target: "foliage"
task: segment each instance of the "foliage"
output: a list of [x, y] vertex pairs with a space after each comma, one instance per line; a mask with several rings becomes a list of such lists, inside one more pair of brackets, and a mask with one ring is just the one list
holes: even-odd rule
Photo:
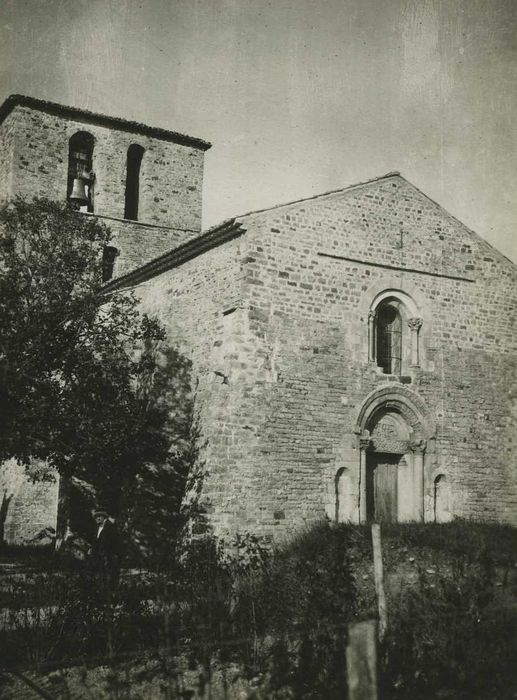
[[486, 550], [481, 550], [473, 560], [463, 555], [453, 561], [448, 571], [440, 572], [430, 569], [420, 569], [416, 586], [405, 588], [390, 600], [390, 622], [383, 678], [383, 697], [399, 700], [444, 698], [459, 699], [513, 698], [517, 676], [514, 663], [517, 647], [516, 627], [517, 617], [515, 610], [505, 611], [495, 601], [495, 585], [493, 564]]
[[434, 523], [419, 524], [415, 523], [401, 524], [383, 526], [383, 539], [396, 545], [398, 549], [416, 547], [444, 553], [449, 553], [458, 557], [467, 557], [469, 561], [476, 561], [482, 552], [489, 552], [494, 563], [501, 564], [514, 563], [517, 547], [517, 529], [509, 525], [494, 523], [489, 524], [470, 520], [455, 519], [453, 522], [440, 524]]
[[[110, 239], [110, 231], [94, 217], [82, 215], [67, 206], [40, 198], [29, 202], [17, 199], [0, 212], [0, 324], [3, 333], [0, 342], [0, 459], [14, 457], [28, 466], [33, 459], [43, 460], [65, 477], [76, 477], [94, 485], [105, 508], [115, 515], [123, 510], [139, 490], [137, 474], [144, 482], [153, 465], [169, 465], [171, 470], [183, 470], [189, 409], [180, 406], [186, 394], [186, 361], [171, 352], [157, 371], [156, 357], [165, 333], [157, 321], [138, 312], [136, 298], [130, 294], [116, 294], [107, 299], [102, 290], [102, 251]], [[158, 395], [164, 381], [176, 377], [165, 398]], [[167, 402], [173, 396], [175, 400], [171, 414]], [[183, 410], [187, 417], [177, 418]]]
[[237, 573], [235, 623], [242, 636], [248, 630], [249, 641], [248, 664], [252, 672], [263, 671], [268, 679], [269, 692], [276, 693], [287, 687], [299, 698], [342, 697], [346, 686], [343, 663], [347, 633], [347, 623], [351, 621], [355, 612], [355, 586], [350, 565], [349, 544], [346, 528], [322, 523], [300, 535], [287, 547], [275, 547], [269, 555], [267, 545], [248, 537], [251, 552], [238, 556], [238, 561], [247, 560], [253, 565], [243, 568], [238, 566]]
[[[188, 697], [189, 688], [223, 687], [231, 698], [236, 687], [245, 688], [249, 698], [346, 698], [345, 657], [348, 623], [376, 615], [376, 607], [359, 589], [371, 586], [371, 561], [366, 528], [320, 524], [303, 533], [288, 545], [274, 547], [269, 540], [245, 532], [224, 543], [211, 536], [195, 537], [163, 570], [123, 576], [113, 596], [103, 596], [97, 573], [81, 566], [63, 573], [34, 574], [20, 583], [10, 606], [36, 609], [53, 605], [47, 628], [22, 624], [18, 630], [5, 630], [0, 641], [10, 651], [3, 664], [29, 665], [33, 659], [59, 664], [84, 661], [111, 666], [111, 684], [124, 683], [129, 658], [135, 683], [161, 684], [165, 697]], [[382, 697], [391, 700], [446, 698], [482, 700], [510, 700], [516, 687], [515, 570], [501, 581], [504, 566], [495, 567], [491, 552], [482, 542], [492, 542], [500, 527], [476, 524], [467, 538], [468, 524], [460, 522], [427, 529], [418, 525], [392, 526], [383, 537], [389, 624], [385, 648], [381, 651]], [[509, 560], [514, 557], [512, 530], [508, 530], [497, 556]], [[432, 546], [443, 538], [452, 548]], [[460, 534], [467, 540], [459, 553]], [[437, 564], [430, 567], [429, 551]]]
[[142, 598], [143, 588], [129, 577], [117, 591], [107, 592], [102, 574], [87, 567], [57, 568], [51, 565], [44, 571], [27, 572], [4, 580], [4, 595], [9, 592], [9, 601], [4, 601], [4, 622], [0, 637], [0, 643], [5, 651], [2, 660], [2, 668], [17, 668], [54, 667], [64, 663], [77, 663], [86, 658], [100, 662], [131, 649], [153, 646], [154, 638], [152, 627], [157, 622], [148, 612], [146, 597]]
[[156, 360], [148, 391], [148, 403], [163, 413], [162, 435], [166, 440], [169, 447], [167, 454], [161, 461], [147, 460], [138, 471], [132, 491], [125, 494], [123, 518], [132, 534], [134, 561], [154, 571], [169, 572], [177, 557], [183, 531], [193, 515], [192, 509], [185, 506], [185, 498], [190, 482], [196, 476], [195, 466], [199, 465], [198, 452], [198, 436], [194, 425], [193, 404], [190, 389], [190, 362], [173, 348], [160, 348], [156, 355]]

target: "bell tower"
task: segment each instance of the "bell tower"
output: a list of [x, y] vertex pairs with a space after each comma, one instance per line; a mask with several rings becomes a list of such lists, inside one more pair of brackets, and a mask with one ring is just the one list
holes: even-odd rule
[[111, 273], [116, 277], [140, 266], [199, 235], [201, 231], [202, 186], [204, 154], [211, 146], [204, 140], [164, 129], [20, 95], [11, 95], [0, 107], [0, 203], [19, 195], [23, 197], [44, 196], [57, 201], [68, 200], [85, 215], [93, 215], [103, 220], [113, 233], [112, 247], [115, 251]]

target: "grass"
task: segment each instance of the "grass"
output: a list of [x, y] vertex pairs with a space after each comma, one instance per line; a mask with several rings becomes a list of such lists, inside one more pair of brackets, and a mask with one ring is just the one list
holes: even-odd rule
[[[370, 527], [321, 523], [299, 534], [288, 546], [272, 548], [255, 536], [245, 535], [238, 540], [239, 559], [230, 561], [213, 540], [195, 542], [184, 562], [158, 577], [144, 576], [132, 582], [123, 578], [119, 626], [114, 632], [124, 650], [138, 642], [142, 653], [151, 651], [150, 641], [164, 643], [156, 632], [164, 621], [158, 618], [159, 608], [152, 608], [152, 615], [139, 607], [142, 600], [155, 600], [164, 595], [174, 639], [182, 644], [187, 640], [195, 663], [206, 664], [213, 657], [215, 663], [238, 664], [241, 678], [258, 677], [263, 697], [279, 697], [284, 687], [297, 698], [346, 697], [343, 657], [348, 623], [377, 616]], [[504, 700], [513, 698], [517, 684], [517, 530], [508, 526], [458, 520], [447, 524], [400, 524], [381, 527], [389, 626], [388, 636], [382, 658], [382, 688], [384, 700], [432, 700], [437, 697], [459, 700]], [[85, 624], [74, 638], [75, 654], [103, 648], [102, 617], [96, 626]], [[37, 642], [32, 634], [17, 638], [25, 658], [31, 658], [24, 646]], [[10, 550], [10, 561], [29, 561], [24, 552]], [[32, 553], [42, 567], [49, 554], [39, 551]], [[48, 579], [49, 595], [62, 590]], [[48, 643], [43, 629], [38, 644]], [[166, 584], [160, 592], [155, 581], [159, 579]], [[69, 612], [75, 614], [75, 592]], [[65, 639], [57, 647], [67, 649]]]

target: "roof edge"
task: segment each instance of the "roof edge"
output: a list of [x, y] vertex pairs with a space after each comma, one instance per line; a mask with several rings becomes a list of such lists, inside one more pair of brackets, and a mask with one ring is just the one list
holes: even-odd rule
[[195, 238], [150, 261], [144, 265], [117, 278], [106, 284], [104, 288], [106, 293], [133, 286], [149, 279], [171, 268], [176, 267], [200, 254], [242, 235], [246, 232], [242, 220], [253, 215], [343, 193], [381, 181], [396, 177], [418, 192], [446, 215], [479, 241], [493, 251], [501, 258], [515, 269], [517, 265], [509, 258], [483, 237], [470, 228], [401, 174], [399, 171], [391, 171], [383, 175], [344, 187], [303, 198], [251, 211], [224, 221], [208, 229]]
[[383, 175], [379, 176], [343, 187], [294, 200], [289, 201], [258, 209], [249, 211], [238, 216], [236, 218], [242, 218], [297, 204], [343, 193], [387, 179], [394, 177], [398, 177], [404, 178], [399, 171], [391, 171]]
[[494, 245], [488, 241], [480, 234], [473, 230], [462, 221], [449, 211], [442, 205], [427, 194], [398, 171], [391, 171], [383, 175], [379, 176], [343, 187], [310, 196], [247, 212], [236, 217], [240, 219], [286, 207], [292, 206], [306, 202], [321, 199], [339, 194], [343, 194], [353, 190], [373, 184], [377, 182], [395, 177], [399, 179], [418, 192], [448, 217], [453, 220], [472, 236], [497, 254], [500, 258], [517, 269], [517, 263], [503, 253]]
[[478, 241], [486, 246], [503, 260], [517, 270], [517, 263], [502, 252], [493, 244], [486, 240], [482, 235], [478, 233], [449, 211], [441, 204], [427, 194], [416, 185], [399, 173], [399, 177], [408, 185], [421, 194], [426, 199], [447, 216], [466, 231]]
[[242, 225], [241, 220], [249, 216], [288, 206], [297, 204], [355, 189], [375, 182], [393, 177], [401, 177], [400, 172], [396, 171], [391, 171], [386, 174], [345, 187], [280, 204], [256, 210], [228, 219], [211, 227], [195, 238], [167, 252], [143, 265], [108, 282], [103, 288], [106, 294], [135, 286], [150, 279], [191, 259], [204, 252], [216, 247], [244, 234], [246, 230]]
[[123, 131], [140, 134], [196, 148], [205, 151], [211, 148], [211, 143], [202, 139], [177, 132], [141, 123], [90, 111], [19, 94], [11, 94], [0, 106], [0, 125], [16, 106], [22, 106], [65, 117], [100, 126], [111, 126]]
[[236, 219], [228, 219], [222, 223], [209, 229], [202, 234], [184, 243], [141, 266], [109, 281], [103, 286], [103, 293], [108, 294], [135, 286], [173, 268], [177, 267], [201, 254], [227, 242], [243, 235], [246, 231]]

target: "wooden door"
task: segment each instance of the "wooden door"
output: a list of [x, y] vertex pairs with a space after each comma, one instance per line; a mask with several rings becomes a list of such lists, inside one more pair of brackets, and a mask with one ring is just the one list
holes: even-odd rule
[[397, 522], [398, 501], [397, 492], [397, 482], [399, 455], [373, 453], [368, 455], [367, 472], [367, 513], [368, 519], [381, 523], [392, 523]]

